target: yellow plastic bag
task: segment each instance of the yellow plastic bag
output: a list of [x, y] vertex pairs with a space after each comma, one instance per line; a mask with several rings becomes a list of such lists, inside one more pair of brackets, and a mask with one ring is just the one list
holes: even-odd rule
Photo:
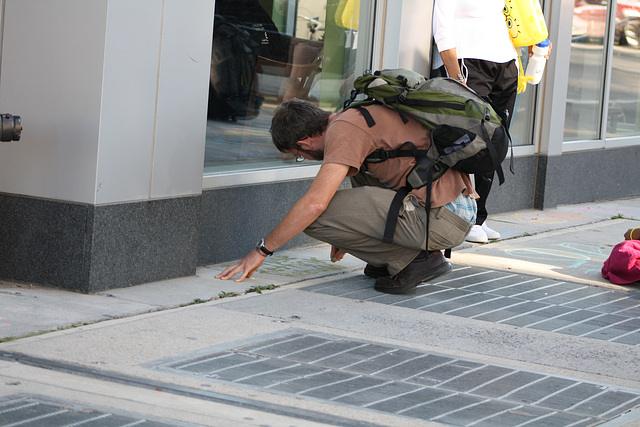
[[519, 68], [518, 84], [517, 93], [519, 94], [525, 92], [527, 87], [527, 83], [530, 81], [534, 80], [534, 77], [527, 77], [524, 72], [520, 56], [518, 56]]
[[351, 30], [358, 31], [359, 25], [360, 0], [340, 0], [335, 15], [335, 20], [338, 26]]
[[504, 10], [505, 18], [514, 46], [518, 47], [531, 46], [536, 44], [548, 38], [548, 32], [542, 11], [538, 0], [505, 0], [505, 6]]

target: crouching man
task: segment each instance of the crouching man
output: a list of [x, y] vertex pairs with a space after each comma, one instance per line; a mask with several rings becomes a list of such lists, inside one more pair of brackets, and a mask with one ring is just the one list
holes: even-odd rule
[[[448, 272], [452, 267], [440, 251], [461, 244], [475, 221], [477, 196], [467, 174], [451, 169], [432, 184], [428, 247], [426, 247], [426, 187], [414, 190], [404, 199], [392, 243], [382, 243], [388, 211], [395, 191], [405, 185], [406, 177], [415, 165], [414, 157], [399, 157], [363, 166], [367, 156], [377, 149], [389, 150], [398, 148], [409, 140], [419, 149], [427, 149], [431, 142], [430, 132], [418, 122], [411, 119], [405, 124], [397, 112], [381, 105], [373, 105], [365, 107], [377, 124], [369, 128], [363, 114], [355, 108], [336, 113], [329, 113], [309, 102], [293, 99], [277, 107], [272, 120], [271, 133], [274, 144], [279, 151], [313, 160], [322, 160], [322, 165], [308, 192], [298, 201], [274, 229], [238, 263], [215, 277], [226, 280], [240, 273], [237, 282], [251, 276], [267, 256], [301, 232], [331, 245], [331, 260], [341, 260], [346, 252], [366, 262], [365, 275], [376, 278], [374, 289], [388, 293], [407, 293], [421, 283]], [[356, 188], [337, 191], [346, 176], [351, 178]]]

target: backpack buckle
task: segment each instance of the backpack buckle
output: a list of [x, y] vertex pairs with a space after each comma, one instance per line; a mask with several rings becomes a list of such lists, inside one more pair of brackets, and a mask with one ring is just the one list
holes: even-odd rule
[[369, 163], [377, 163], [385, 161], [391, 158], [391, 153], [387, 151], [382, 149], [379, 149], [374, 151], [366, 157], [365, 161]]
[[398, 100], [401, 102], [405, 102], [407, 96], [409, 92], [409, 89], [406, 87], [404, 87], [402, 91], [398, 96]]
[[343, 107], [346, 109], [353, 103], [358, 95], [359, 95], [360, 91], [356, 89], [353, 89], [350, 94], [350, 98], [347, 100], [345, 102]]
[[388, 151], [384, 150], [380, 152], [380, 157], [382, 161], [383, 161], [387, 160], [391, 158], [391, 153]]

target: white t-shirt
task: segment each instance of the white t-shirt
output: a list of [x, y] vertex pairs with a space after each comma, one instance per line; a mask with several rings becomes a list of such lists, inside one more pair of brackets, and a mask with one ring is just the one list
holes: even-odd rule
[[[510, 37], [503, 12], [504, 0], [435, 0], [433, 19], [433, 33], [438, 52], [456, 48], [458, 58], [470, 58], [490, 61], [498, 63], [505, 63], [517, 58], [517, 54]], [[439, 55], [435, 55], [434, 63], [432, 68], [437, 68], [443, 65]]]

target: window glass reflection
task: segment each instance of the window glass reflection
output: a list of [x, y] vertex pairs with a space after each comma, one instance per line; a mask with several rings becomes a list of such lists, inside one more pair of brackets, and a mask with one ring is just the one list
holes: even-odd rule
[[[511, 136], [513, 145], [518, 146], [533, 145], [533, 131], [536, 114], [536, 102], [537, 88], [541, 85], [527, 85], [525, 92], [518, 94], [514, 108], [513, 115], [509, 131]], [[519, 48], [521, 65], [523, 70], [526, 70], [529, 59], [528, 47]], [[540, 5], [544, 10], [545, 1], [540, 0]]]
[[309, 100], [331, 111], [337, 109], [348, 95], [356, 70], [356, 62], [368, 49], [358, 49], [358, 31], [361, 14], [360, 0], [217, 0], [215, 12], [206, 146], [205, 151], [205, 174], [296, 165], [295, 158], [277, 151], [271, 142], [269, 130], [273, 110], [283, 101], [294, 97]]
[[[521, 146], [534, 144], [532, 135], [535, 116], [535, 101], [536, 91], [538, 86], [532, 85], [528, 85], [526, 91], [517, 95], [516, 102], [514, 107], [513, 116], [510, 127], [510, 133], [512, 140], [513, 146]], [[526, 69], [529, 57], [528, 48], [520, 48], [521, 54], [521, 58], [523, 69]]]
[[617, 4], [615, 36], [613, 49], [610, 91], [607, 124], [607, 137], [636, 135], [640, 134], [640, 42], [640, 1], [634, 0], [619, 0]]
[[575, 0], [572, 33], [572, 45], [570, 63], [564, 135], [564, 141], [595, 139], [600, 138], [600, 126], [602, 110], [602, 100], [604, 88], [604, 48], [607, 20], [608, 2], [599, 0]]

